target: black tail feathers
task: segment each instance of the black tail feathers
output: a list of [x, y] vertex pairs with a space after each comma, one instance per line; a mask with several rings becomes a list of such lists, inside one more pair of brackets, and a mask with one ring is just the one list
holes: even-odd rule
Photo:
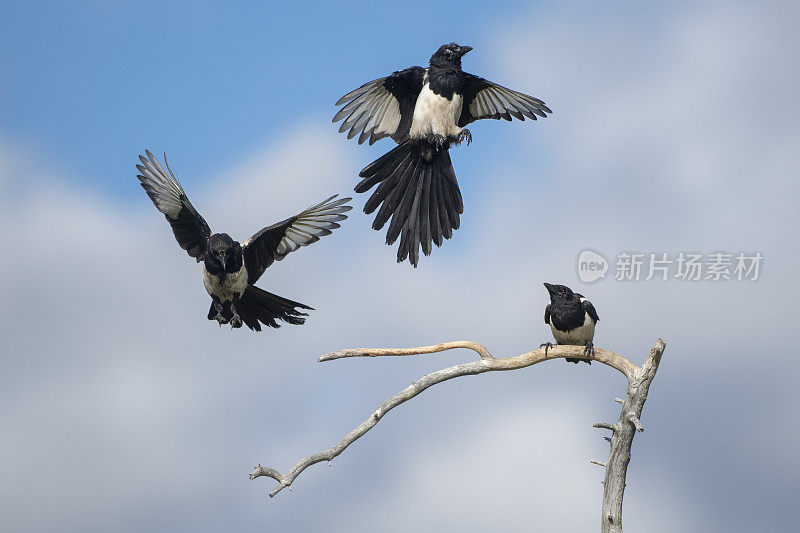
[[313, 310], [313, 308], [297, 302], [286, 299], [251, 285], [246, 288], [236, 307], [243, 322], [251, 329], [255, 331], [261, 331], [260, 322], [269, 327], [276, 328], [281, 327], [275, 320], [281, 320], [290, 324], [299, 325], [304, 324], [307, 313], [303, 313], [298, 309]]
[[385, 243], [391, 246], [399, 236], [400, 240], [396, 261], [401, 262], [407, 258], [414, 267], [418, 265], [420, 245], [425, 256], [431, 254], [431, 243], [441, 246], [444, 238], [448, 240], [460, 225], [460, 216], [463, 212], [463, 202], [449, 154], [448, 145], [439, 145], [423, 140], [410, 140], [404, 142], [363, 169], [359, 175], [364, 179], [354, 188], [359, 194], [379, 185], [365, 205], [364, 212], [370, 214], [380, 206], [372, 227], [379, 231], [391, 217]]

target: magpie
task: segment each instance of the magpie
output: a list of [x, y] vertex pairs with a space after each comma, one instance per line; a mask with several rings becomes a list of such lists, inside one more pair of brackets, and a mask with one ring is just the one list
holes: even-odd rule
[[[549, 292], [551, 303], [546, 306], [544, 320], [550, 327], [557, 344], [566, 345], [580, 345], [585, 346], [584, 355], [594, 355], [593, 339], [596, 323], [600, 320], [592, 303], [581, 294], [573, 292], [570, 288], [563, 285], [543, 284]], [[549, 342], [541, 344], [545, 349], [545, 358], [547, 355], [547, 350], [554, 345]], [[578, 363], [582, 359], [566, 358], [567, 362]], [[590, 364], [591, 360], [584, 360]]]
[[158, 210], [165, 215], [181, 248], [203, 265], [203, 282], [212, 302], [207, 318], [239, 329], [244, 322], [253, 331], [261, 331], [261, 323], [268, 327], [279, 328], [278, 320], [297, 325], [304, 324], [307, 313], [300, 311], [314, 308], [268, 292], [254, 285], [268, 267], [275, 261], [281, 261], [288, 253], [315, 242], [341, 225], [337, 224], [348, 217], [343, 214], [352, 208], [347, 203], [351, 198], [336, 199], [335, 195], [291, 217], [263, 229], [242, 243], [237, 242], [225, 233], [212, 233], [207, 223], [192, 205], [170, 168], [165, 155], [164, 159], [168, 174], [149, 150], [136, 166], [140, 173], [137, 177]]
[[378, 186], [364, 206], [364, 212], [369, 214], [380, 208], [371, 226], [378, 231], [390, 220], [385, 243], [390, 246], [400, 237], [396, 261], [401, 262], [407, 258], [414, 267], [418, 265], [420, 244], [426, 256], [431, 254], [431, 242], [439, 246], [459, 228], [463, 202], [449, 154], [449, 146], [472, 141], [471, 133], [465, 126], [479, 119], [536, 119], [552, 112], [542, 101], [462, 71], [461, 58], [473, 48], [450, 43], [442, 46], [431, 56], [428, 69], [416, 66], [397, 71], [386, 77], [371, 81], [341, 97], [334, 105], [343, 107], [333, 116], [333, 122], [343, 120], [338, 132], [347, 132], [348, 140], [358, 135], [359, 145], [369, 139], [370, 144], [389, 136], [399, 145], [363, 169], [358, 176], [364, 179], [354, 188], [359, 194]]

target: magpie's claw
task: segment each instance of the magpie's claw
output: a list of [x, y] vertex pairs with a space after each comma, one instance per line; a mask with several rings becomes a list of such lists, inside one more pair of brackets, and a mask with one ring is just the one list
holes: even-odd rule
[[554, 344], [550, 343], [551, 342], [541, 343], [540, 348], [545, 346], [545, 358], [547, 358], [548, 354], [548, 350], [554, 346]]
[[234, 328], [238, 328], [242, 327], [242, 320], [239, 314], [234, 314], [230, 321], [231, 326]]
[[467, 129], [465, 128], [463, 129], [462, 129], [458, 136], [458, 142], [460, 143], [466, 141], [467, 145], [471, 144], [472, 138], [471, 132]]
[[[590, 358], [594, 357], [595, 353], [594, 347], [592, 342], [588, 341], [584, 346], [583, 355]], [[577, 364], [578, 362], [582, 360], [587, 363], [591, 365], [591, 359], [568, 359], [567, 361], [573, 362]]]
[[587, 356], [594, 357], [595, 353], [594, 347], [592, 342], [590, 341], [585, 344], [584, 352], [583, 350], [583, 355]]

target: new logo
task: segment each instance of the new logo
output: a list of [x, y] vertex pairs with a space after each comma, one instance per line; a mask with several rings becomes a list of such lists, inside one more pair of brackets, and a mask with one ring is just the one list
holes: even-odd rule
[[609, 266], [608, 262], [603, 256], [596, 252], [591, 250], [583, 250], [578, 257], [578, 275], [580, 280], [585, 283], [590, 283], [598, 280], [604, 278]]

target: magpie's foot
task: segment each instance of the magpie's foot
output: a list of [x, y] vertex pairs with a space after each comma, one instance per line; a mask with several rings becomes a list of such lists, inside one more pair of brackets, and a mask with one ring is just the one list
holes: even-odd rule
[[239, 314], [234, 314], [230, 321], [231, 326], [234, 328], [238, 328], [242, 327], [242, 320]]
[[472, 137], [471, 133], [468, 129], [464, 128], [463, 128], [459, 134], [458, 137], [458, 143], [460, 143], [466, 141], [467, 146], [468, 145], [472, 142]]
[[220, 315], [222, 311], [222, 305], [216, 298], [212, 298], [212, 301], [207, 317], [208, 320], [219, 320]]
[[[585, 346], [583, 351], [583, 355], [589, 357], [594, 357], [595, 353], [593, 343], [590, 341], [585, 344]], [[591, 365], [591, 360], [582, 360], [587, 363]], [[580, 360], [577, 359], [571, 360], [576, 363]]]
[[[425, 138], [428, 143], [433, 146], [429, 147], [420, 146], [421, 148], [425, 148], [422, 153], [424, 159], [428, 162], [440, 150], [444, 147], [448, 146], [451, 142], [458, 142], [458, 138], [454, 141], [452, 136], [447, 137], [439, 134], [428, 133]], [[429, 155], [430, 159], [427, 159]]]
[[583, 355], [588, 356], [594, 357], [595, 353], [594, 347], [592, 342], [590, 341], [585, 344], [584, 352], [583, 350]]
[[551, 342], [541, 343], [540, 348], [545, 346], [545, 358], [547, 358], [548, 354], [548, 350], [554, 346], [554, 344], [550, 343]]
[[217, 299], [213, 297], [212, 301], [207, 318], [210, 320], [216, 320], [220, 326], [224, 324], [224, 319], [222, 314], [223, 308], [221, 302]]

